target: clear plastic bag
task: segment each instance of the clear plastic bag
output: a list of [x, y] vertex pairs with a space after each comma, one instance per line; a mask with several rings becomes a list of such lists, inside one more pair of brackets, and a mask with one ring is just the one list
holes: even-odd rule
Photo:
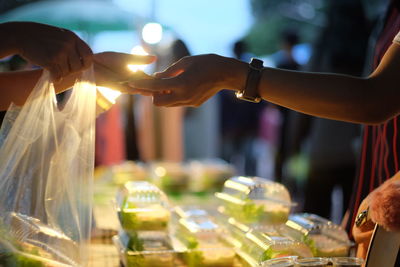
[[81, 80], [77, 81], [64, 100], [57, 102], [55, 91], [48, 72], [44, 72], [23, 107], [11, 105], [7, 113], [0, 132], [0, 266], [83, 266], [87, 261], [87, 246], [90, 234], [92, 210], [92, 189], [94, 162], [94, 142], [96, 98], [93, 69], [83, 73]]

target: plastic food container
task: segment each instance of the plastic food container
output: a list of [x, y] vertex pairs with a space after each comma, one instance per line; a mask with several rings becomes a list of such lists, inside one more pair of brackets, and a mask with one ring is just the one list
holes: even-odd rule
[[270, 259], [288, 256], [312, 257], [312, 252], [307, 246], [300, 242], [297, 242], [285, 237], [269, 235], [252, 230], [251, 230], [245, 234], [246, 238], [244, 242], [241, 247], [241, 251], [245, 252], [249, 256], [258, 263], [258, 264], [262, 262]]
[[344, 229], [328, 220], [314, 214], [302, 213], [300, 214], [293, 214], [289, 216], [289, 220], [283, 225], [276, 229], [283, 235], [287, 236], [299, 241], [303, 242], [309, 246], [315, 257], [339, 257], [348, 256], [353, 243], [349, 239]]
[[0, 221], [0, 266], [58, 266], [62, 265], [69, 266], [78, 266], [79, 253], [84, 247], [85, 242], [80, 243], [67, 236], [58, 229], [52, 227], [35, 218], [19, 213], [12, 212], [4, 214]]
[[222, 212], [232, 217], [241, 222], [251, 224], [281, 224], [287, 221], [291, 207], [295, 205], [291, 201], [291, 200], [288, 190], [281, 184], [257, 177], [251, 177], [237, 176], [231, 178], [224, 183], [223, 191], [215, 194], [217, 198], [221, 200], [222, 208], [223, 206]]
[[194, 160], [189, 163], [189, 167], [191, 172], [191, 178], [189, 187], [191, 192], [214, 192], [221, 191], [223, 187], [224, 182], [235, 174], [235, 170], [233, 166], [221, 159], [212, 159], [208, 160]]
[[261, 267], [295, 267], [294, 262], [297, 257], [295, 256], [287, 256], [289, 257], [284, 257], [272, 259], [265, 261], [261, 264]]
[[122, 227], [128, 233], [133, 234], [137, 231], [166, 231], [171, 217], [167, 196], [157, 187], [147, 181], [132, 181], [124, 184], [124, 185], [119, 191], [116, 196], [118, 217]]
[[181, 218], [179, 218], [175, 236], [184, 244], [186, 251], [183, 258], [185, 263], [189, 266], [232, 266], [235, 258], [235, 252], [222, 241], [219, 236], [220, 232], [220, 228], [209, 215], [205, 210], [197, 209], [189, 209], [179, 208], [178, 213]]
[[330, 259], [330, 260], [333, 266], [334, 267], [355, 267], [362, 266], [362, 265], [364, 262], [364, 260], [360, 258], [352, 257], [334, 257]]
[[295, 266], [298, 267], [323, 267], [328, 266], [329, 260], [328, 258], [314, 257], [316, 258], [298, 258], [294, 260], [295, 262]]
[[[291, 256], [312, 257], [312, 252], [306, 245], [286, 237], [282, 237], [275, 231], [273, 226], [268, 227], [268, 232], [261, 232], [251, 228], [246, 225], [236, 221], [234, 218], [229, 218], [225, 224], [221, 225], [224, 238], [235, 250], [241, 259], [251, 266], [257, 266], [263, 262], [274, 258]], [[266, 231], [267, 227], [264, 227], [263, 230]]]
[[189, 179], [189, 171], [186, 165], [182, 163], [170, 162], [155, 162], [150, 164], [150, 168], [151, 172], [152, 180], [157, 186], [167, 193], [180, 193], [184, 192], [188, 189]]
[[171, 245], [162, 238], [156, 237], [145, 239], [141, 239], [140, 242], [133, 245], [129, 244], [123, 237], [119, 236], [114, 236], [113, 241], [117, 248], [120, 256], [121, 261], [125, 267], [151, 267], [155, 266], [166, 267], [171, 267], [176, 266], [177, 260], [177, 253], [172, 249]]
[[140, 162], [128, 161], [123, 162], [123, 163], [112, 166], [113, 180], [114, 183], [118, 185], [122, 185], [126, 182], [131, 181], [139, 181], [146, 180], [150, 178], [150, 176], [149, 172], [144, 164]]

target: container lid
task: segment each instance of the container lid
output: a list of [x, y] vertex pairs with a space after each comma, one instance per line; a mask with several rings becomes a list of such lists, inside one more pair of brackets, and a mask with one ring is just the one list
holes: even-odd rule
[[291, 201], [290, 194], [284, 185], [268, 180], [264, 178], [257, 177], [235, 176], [225, 181], [223, 191], [222, 193], [216, 193], [216, 196], [219, 198], [237, 202], [237, 204], [245, 204], [245, 200], [265, 201], [269, 201], [277, 203], [283, 205], [288, 206], [292, 206], [297, 205]]
[[180, 218], [195, 217], [208, 216], [208, 212], [205, 210], [198, 207], [192, 206], [193, 207], [176, 206], [174, 209], [177, 215], [178, 214]]
[[158, 187], [151, 183], [146, 181], [129, 181], [124, 184], [117, 193], [116, 199], [119, 207], [121, 207], [127, 203], [132, 203], [130, 204], [138, 203], [159, 204], [163, 206], [169, 206], [168, 199], [165, 193], [158, 188]]
[[335, 240], [349, 245], [353, 244], [350, 241], [346, 232], [343, 228], [336, 224], [326, 219], [314, 214], [304, 213], [290, 214], [286, 226], [300, 232], [305, 235], [323, 235]]

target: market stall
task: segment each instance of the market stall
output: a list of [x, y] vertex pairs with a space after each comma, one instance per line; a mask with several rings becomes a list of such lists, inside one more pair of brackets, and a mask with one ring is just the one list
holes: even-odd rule
[[95, 187], [95, 201], [94, 210], [96, 225], [100, 228], [114, 230], [107, 240], [110, 251], [114, 249], [113, 259], [116, 265], [101, 265], [106, 266], [177, 266], [351, 266], [361, 266], [364, 260], [353, 257], [353, 244], [341, 227], [326, 219], [313, 214], [299, 213], [292, 213], [293, 207], [297, 204], [292, 202], [289, 192], [284, 185], [263, 178], [235, 176], [233, 167], [225, 162], [218, 161], [196, 161], [185, 163], [158, 162], [149, 164], [129, 162], [116, 166], [97, 169]]

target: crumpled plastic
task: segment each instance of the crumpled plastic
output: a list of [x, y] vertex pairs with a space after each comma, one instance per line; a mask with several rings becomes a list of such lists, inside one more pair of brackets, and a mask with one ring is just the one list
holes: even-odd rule
[[57, 101], [55, 91], [48, 72], [45, 70], [22, 108], [12, 104], [6, 114], [0, 133], [0, 266], [84, 266], [87, 262], [87, 252], [91, 226], [92, 208], [92, 190], [94, 163], [94, 145], [96, 98], [96, 88], [93, 69], [84, 72], [81, 79], [77, 80], [62, 101]]

